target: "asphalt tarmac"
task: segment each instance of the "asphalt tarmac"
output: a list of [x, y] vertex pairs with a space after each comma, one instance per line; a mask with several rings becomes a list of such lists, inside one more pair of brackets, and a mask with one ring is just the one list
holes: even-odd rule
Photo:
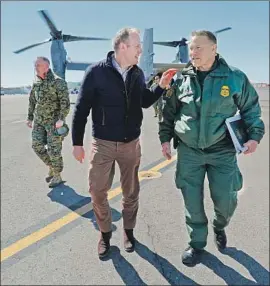
[[[89, 150], [91, 139], [91, 124], [88, 123], [85, 139], [86, 161], [81, 165], [72, 156], [71, 136], [66, 137], [63, 146], [64, 168], [63, 179], [67, 182], [51, 190], [44, 179], [48, 170], [31, 149], [31, 131], [25, 124], [29, 96], [1, 96], [1, 285], [228, 285], [269, 285], [269, 89], [259, 89], [262, 109], [262, 116], [266, 126], [266, 133], [256, 152], [247, 156], [239, 155], [239, 165], [244, 178], [244, 188], [239, 193], [239, 200], [236, 212], [227, 230], [228, 247], [224, 253], [218, 252], [213, 241], [213, 233], [210, 222], [213, 214], [213, 208], [208, 186], [205, 180], [205, 207], [209, 222], [209, 232], [207, 248], [201, 263], [191, 269], [181, 263], [181, 253], [187, 247], [188, 239], [185, 223], [183, 200], [180, 191], [176, 189], [174, 182], [175, 156], [169, 161], [163, 159], [157, 133], [158, 127], [153, 108], [144, 110], [144, 119], [141, 138], [142, 150], [142, 158], [140, 172], [141, 187], [140, 204], [136, 228], [134, 232], [139, 243], [134, 253], [126, 253], [123, 248], [121, 209], [121, 192], [119, 181], [119, 171], [117, 167], [112, 189], [109, 195], [113, 216], [113, 232], [111, 253], [106, 261], [100, 261], [97, 255], [97, 243], [99, 235], [88, 191]], [[67, 119], [70, 124], [74, 104]], [[75, 96], [71, 95], [71, 101], [75, 103]]]

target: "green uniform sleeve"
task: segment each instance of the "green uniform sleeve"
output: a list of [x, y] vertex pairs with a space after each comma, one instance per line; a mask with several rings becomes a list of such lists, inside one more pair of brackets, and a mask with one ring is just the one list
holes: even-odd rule
[[178, 79], [167, 93], [171, 93], [168, 99], [167, 100], [163, 110], [163, 119], [159, 124], [159, 137], [161, 144], [165, 142], [170, 142], [171, 140], [174, 136], [174, 127], [176, 114], [179, 108], [179, 102], [177, 96], [177, 88], [179, 87], [180, 83], [180, 79]]
[[258, 94], [253, 86], [249, 81], [246, 75], [244, 77], [244, 82], [242, 90], [242, 94], [236, 96], [236, 103], [240, 112], [241, 117], [243, 120], [247, 128], [247, 132], [250, 140], [255, 140], [259, 143], [265, 132], [265, 127], [263, 122], [261, 118], [261, 107], [260, 107]]
[[34, 91], [33, 87], [30, 92], [29, 98], [28, 113], [27, 120], [33, 121], [34, 117], [34, 113], [36, 102]]
[[68, 89], [67, 84], [64, 80], [60, 79], [59, 78], [56, 82], [56, 87], [59, 100], [60, 104], [60, 111], [59, 120], [60, 120], [64, 121], [68, 114], [70, 110], [70, 102], [69, 93]]

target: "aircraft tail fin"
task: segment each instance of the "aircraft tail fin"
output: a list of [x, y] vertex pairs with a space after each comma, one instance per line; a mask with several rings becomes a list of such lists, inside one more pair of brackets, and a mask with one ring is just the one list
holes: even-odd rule
[[139, 66], [143, 71], [144, 73], [146, 82], [148, 81], [151, 76], [153, 76], [153, 55], [154, 57], [153, 48], [153, 28], [148, 28], [150, 29], [145, 29], [143, 39], [143, 44], [142, 53], [140, 57]]

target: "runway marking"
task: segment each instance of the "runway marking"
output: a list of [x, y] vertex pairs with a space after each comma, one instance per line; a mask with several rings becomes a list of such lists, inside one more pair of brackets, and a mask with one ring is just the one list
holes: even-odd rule
[[11, 122], [12, 124], [17, 123], [27, 122], [25, 121], [27, 120], [17, 120], [19, 121], [15, 121]]
[[[82, 216], [92, 210], [92, 203], [89, 203], [77, 209], [57, 220], [40, 229], [21, 239], [7, 247], [1, 250], [1, 262], [7, 259], [33, 244], [39, 241], [60, 229], [66, 225], [74, 221], [78, 218]], [[167, 160], [163, 161], [157, 165], [148, 170], [148, 172], [156, 172], [173, 163], [176, 159], [176, 155], [174, 155], [171, 160]], [[108, 192], [108, 200], [110, 200], [118, 195], [122, 192], [121, 187], [116, 187], [118, 188], [113, 189]], [[139, 182], [148, 178], [145, 177], [141, 177], [139, 171]]]
[[9, 124], [13, 124], [26, 122], [26, 120], [16, 120], [18, 121], [5, 122], [1, 123], [1, 127], [2, 126]]

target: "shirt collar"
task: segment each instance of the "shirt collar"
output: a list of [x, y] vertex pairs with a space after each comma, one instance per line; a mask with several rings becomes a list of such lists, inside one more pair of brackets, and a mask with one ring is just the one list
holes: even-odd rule
[[122, 74], [126, 73], [133, 67], [131, 66], [130, 66], [124, 69], [122, 69], [116, 60], [115, 55], [114, 53], [112, 56], [112, 63], [115, 68]]

